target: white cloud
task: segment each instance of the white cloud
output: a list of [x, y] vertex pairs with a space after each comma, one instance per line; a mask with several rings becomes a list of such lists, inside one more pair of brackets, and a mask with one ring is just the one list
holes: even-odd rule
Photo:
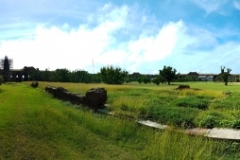
[[122, 7], [107, 13], [111, 18], [103, 16], [98, 26], [92, 29], [88, 28], [86, 25], [82, 25], [77, 29], [73, 29], [69, 31], [63, 31], [69, 28], [69, 26], [66, 22], [63, 26], [63, 30], [55, 26], [48, 28], [42, 27], [38, 27], [35, 32], [32, 39], [22, 40], [16, 40], [2, 41], [1, 45], [0, 52], [12, 57], [17, 60], [14, 64], [15, 68], [20, 68], [24, 65], [32, 65], [38, 67], [42, 69], [49, 67], [52, 69], [61, 68], [67, 68], [72, 69], [83, 68], [91, 64], [93, 58], [100, 55], [111, 46], [115, 38], [111, 34], [115, 31], [122, 27], [126, 17], [126, 7]]
[[235, 8], [240, 11], [240, 2], [234, 1], [233, 3]]
[[[50, 67], [50, 69], [63, 68], [75, 69], [80, 68], [84, 69], [91, 65], [94, 58], [95, 63], [98, 63], [104, 65], [110, 64], [123, 66], [129, 64], [137, 62], [139, 63], [150, 62], [160, 60], [169, 54], [170, 54], [176, 42], [177, 34], [182, 25], [181, 21], [176, 24], [172, 22], [164, 26], [159, 31], [156, 36], [150, 36], [146, 37], [144, 34], [135, 40], [125, 41], [118, 41], [116, 33], [121, 29], [129, 30], [127, 22], [128, 18], [129, 9], [126, 5], [119, 8], [115, 8], [111, 5], [106, 5], [99, 11], [102, 13], [95, 18], [99, 23], [94, 27], [90, 27], [86, 24], [81, 25], [78, 29], [71, 29], [69, 25], [65, 23], [60, 27], [53, 26], [49, 28], [43, 26], [37, 28], [31, 39], [2, 41], [0, 52], [14, 58], [14, 68], [20, 68], [26, 65], [32, 65], [44, 69]], [[134, 27], [138, 27], [136, 23]]]
[[145, 37], [141, 37], [140, 35], [139, 39], [129, 42], [129, 44], [128, 48], [131, 54], [129, 58], [130, 61], [133, 61], [137, 58], [141, 58], [142, 61], [147, 62], [158, 61], [162, 59], [171, 54], [176, 44], [179, 32], [180, 32], [183, 27], [183, 23], [184, 22], [180, 21], [176, 23], [171, 22], [167, 24], [160, 29], [158, 34], [155, 36]]
[[[181, 20], [173, 22], [168, 22], [160, 27], [156, 26], [149, 27], [150, 18], [146, 15], [139, 13], [139, 19], [136, 19], [137, 13], [134, 9], [127, 6], [118, 7], [108, 4], [99, 10], [97, 15], [88, 16], [89, 22], [73, 28], [68, 23], [64, 23], [60, 26], [45, 27], [44, 24], [36, 29], [30, 38], [11, 40], [7, 40], [0, 42], [0, 51], [2, 59], [6, 55], [10, 58], [14, 59], [14, 68], [21, 68], [26, 65], [36, 67], [42, 69], [49, 68], [53, 70], [57, 68], [66, 68], [71, 70], [80, 69], [87, 69], [91, 68], [94, 59], [95, 66], [111, 65], [118, 66], [126, 69], [130, 72], [155, 73], [165, 65], [171, 65], [181, 72], [197, 71], [208, 72], [210, 66], [215, 66], [218, 70], [218, 66], [225, 65], [233, 68], [233, 60], [235, 60], [240, 50], [239, 44], [235, 43], [231, 43], [219, 44], [217, 40], [218, 34], [224, 34], [221, 32], [212, 32], [205, 29], [192, 27], [190, 28]], [[99, 68], [95, 68], [95, 72], [99, 72]], [[213, 11], [215, 7], [207, 10]], [[145, 26], [146, 22], [149, 25]]]
[[200, 8], [204, 9], [207, 13], [208, 14], [212, 12], [218, 11], [227, 1], [228, 0], [220, 0], [222, 1], [216, 0], [194, 0], [193, 2], [199, 6]]

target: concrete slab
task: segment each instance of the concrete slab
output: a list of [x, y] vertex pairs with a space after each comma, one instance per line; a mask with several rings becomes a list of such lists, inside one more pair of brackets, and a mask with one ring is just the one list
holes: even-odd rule
[[[215, 128], [211, 129], [199, 128], [192, 128], [194, 129], [189, 129], [185, 130], [185, 133], [190, 135], [203, 136], [216, 139], [233, 140], [240, 140], [240, 130], [231, 129], [223, 128]], [[148, 120], [137, 120], [136, 122], [139, 124], [154, 128], [159, 129], [165, 129], [169, 126], [165, 125], [164, 125]], [[117, 116], [116, 115], [115, 113], [110, 111], [106, 108], [102, 109], [98, 109], [98, 113], [99, 112], [113, 116]]]
[[210, 130], [209, 129], [209, 133], [208, 131], [205, 136], [211, 138], [221, 139], [232, 140], [240, 140], [240, 130], [229, 129], [221, 128], [214, 128]]
[[148, 120], [137, 120], [137, 123], [140, 124], [150, 127], [160, 129], [164, 129], [168, 126], [164, 125]]

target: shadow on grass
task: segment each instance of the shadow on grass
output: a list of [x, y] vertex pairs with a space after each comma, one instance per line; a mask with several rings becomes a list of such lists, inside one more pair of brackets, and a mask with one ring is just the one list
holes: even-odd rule
[[0, 88], [0, 93], [4, 92], [4, 90]]

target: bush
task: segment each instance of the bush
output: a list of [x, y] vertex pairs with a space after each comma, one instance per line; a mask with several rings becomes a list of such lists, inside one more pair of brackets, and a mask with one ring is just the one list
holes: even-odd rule
[[182, 107], [195, 108], [204, 110], [208, 109], [209, 102], [207, 101], [209, 100], [203, 99], [205, 98], [200, 98], [192, 96], [188, 96], [190, 97], [186, 97], [175, 100], [175, 102], [174, 102], [177, 106]]
[[173, 107], [165, 106], [159, 106], [155, 105], [157, 106], [151, 106], [148, 111], [148, 117], [153, 120], [165, 124], [171, 124], [179, 127], [190, 128], [195, 126], [194, 122], [193, 121], [196, 116], [198, 111], [195, 109], [190, 109], [186, 110], [182, 108]]
[[146, 84], [151, 82], [151, 80], [149, 76], [143, 76], [142, 79], [143, 83]]
[[217, 125], [215, 124], [217, 123], [214, 117], [210, 115], [207, 115], [207, 116], [203, 118], [200, 122], [200, 126], [203, 127], [208, 128], [212, 128]]
[[240, 129], [240, 120], [235, 120], [233, 123], [232, 127], [236, 129]]
[[220, 121], [219, 124], [221, 127], [228, 128], [232, 128], [233, 127], [233, 123], [234, 122], [224, 119]]

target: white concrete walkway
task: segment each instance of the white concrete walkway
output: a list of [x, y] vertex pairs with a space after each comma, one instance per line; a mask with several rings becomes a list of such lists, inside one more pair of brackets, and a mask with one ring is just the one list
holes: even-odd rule
[[[240, 140], [240, 130], [231, 129], [227, 128], [215, 128], [211, 129], [199, 128], [195, 128], [191, 129], [188, 129], [184, 132], [190, 135], [204, 136], [207, 137], [216, 139], [233, 140]], [[154, 122], [147, 120], [138, 120], [137, 123], [154, 128], [159, 129], [166, 129], [167, 127], [168, 126], [164, 125]]]
[[[227, 128], [215, 128], [211, 129], [199, 128], [192, 128], [194, 129], [189, 129], [185, 130], [185, 133], [190, 135], [203, 136], [216, 139], [234, 140], [240, 140], [240, 130], [231, 129]], [[167, 125], [163, 125], [149, 120], [137, 120], [136, 122], [139, 124], [154, 128], [159, 129], [165, 129], [169, 127]], [[99, 109], [98, 111], [102, 113], [107, 114], [113, 116], [115, 116], [114, 112], [111, 112], [106, 109]]]

